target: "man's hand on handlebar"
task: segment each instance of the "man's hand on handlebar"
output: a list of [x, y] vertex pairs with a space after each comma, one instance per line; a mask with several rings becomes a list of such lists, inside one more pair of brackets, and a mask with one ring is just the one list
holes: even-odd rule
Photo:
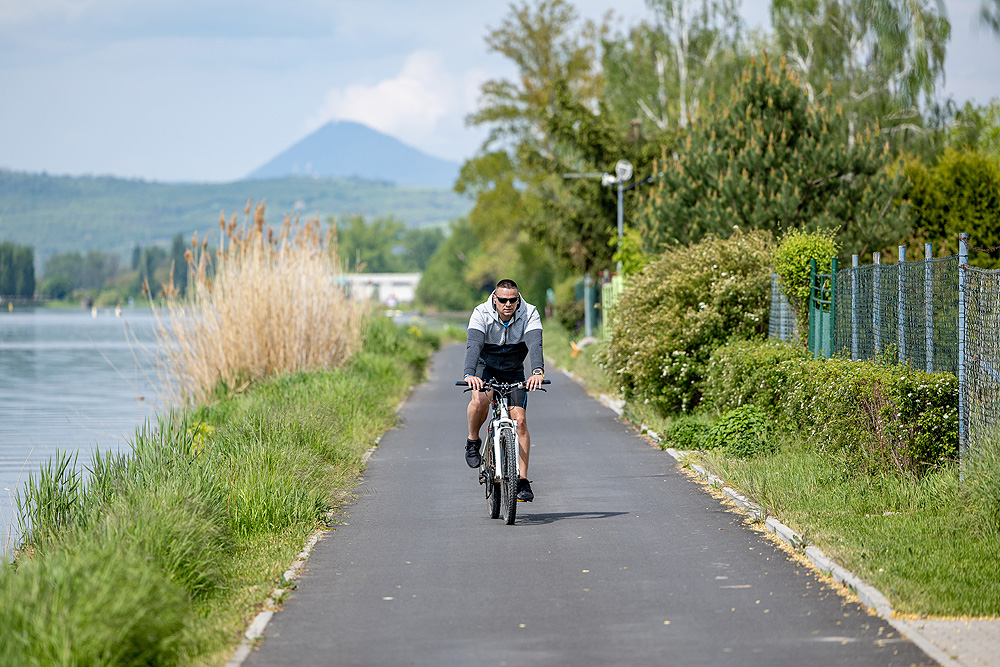
[[525, 386], [528, 391], [532, 391], [536, 390], [540, 388], [543, 382], [544, 376], [541, 374], [532, 374], [526, 379]]
[[482, 379], [476, 375], [469, 375], [465, 377], [466, 384], [471, 388], [478, 391], [483, 389], [484, 384]]

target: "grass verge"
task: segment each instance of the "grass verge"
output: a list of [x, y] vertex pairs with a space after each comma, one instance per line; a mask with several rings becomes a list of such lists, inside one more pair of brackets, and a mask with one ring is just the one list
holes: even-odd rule
[[1000, 584], [995, 575], [1000, 558], [1000, 535], [987, 501], [968, 478], [960, 484], [958, 466], [948, 465], [918, 479], [890, 475], [876, 476], [845, 475], [831, 459], [800, 440], [788, 442], [774, 454], [748, 459], [724, 457], [720, 451], [703, 452], [699, 458], [712, 472], [748, 496], [802, 536], [806, 545], [813, 544], [884, 593], [899, 614], [953, 617], [994, 617], [1000, 615]]
[[400, 330], [384, 319], [372, 319], [365, 330], [363, 348], [338, 370], [300, 372], [261, 380], [242, 393], [162, 418], [157, 426], [137, 431], [131, 454], [94, 456], [87, 485], [65, 454], [27, 484], [18, 501], [25, 540], [14, 565], [0, 570], [0, 603], [6, 611], [0, 623], [0, 665], [85, 664], [223, 665], [247, 626], [308, 537], [348, 497], [361, 470], [364, 453], [395, 420], [395, 407], [422, 374], [434, 337]]

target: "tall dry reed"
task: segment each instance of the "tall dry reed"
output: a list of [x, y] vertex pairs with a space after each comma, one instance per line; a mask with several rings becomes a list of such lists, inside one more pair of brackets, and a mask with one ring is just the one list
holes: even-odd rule
[[229, 221], [220, 214], [220, 241], [213, 260], [207, 239], [199, 243], [196, 234], [187, 255], [189, 277], [187, 298], [177, 299], [169, 283], [165, 287], [167, 318], [159, 308], [157, 336], [167, 372], [164, 380], [171, 398], [187, 403], [203, 401], [218, 393], [239, 391], [250, 382], [275, 374], [336, 367], [344, 363], [360, 345], [360, 329], [365, 307], [349, 298], [338, 278], [340, 273], [333, 230], [323, 235], [318, 217], [303, 224], [287, 216], [278, 231], [266, 224], [264, 202], [254, 206], [248, 201], [241, 226], [235, 213]]

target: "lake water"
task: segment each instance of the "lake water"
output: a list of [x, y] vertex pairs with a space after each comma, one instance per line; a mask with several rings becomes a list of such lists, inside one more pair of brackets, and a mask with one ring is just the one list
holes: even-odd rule
[[155, 357], [154, 319], [150, 309], [125, 309], [119, 318], [111, 309], [80, 310], [16, 307], [10, 312], [5, 303], [0, 312], [0, 554], [17, 519], [12, 519], [12, 497], [20, 476], [21, 489], [29, 476], [58, 451], [78, 452], [78, 467], [88, 466], [94, 450], [107, 451], [129, 446], [136, 428], [162, 410], [165, 402], [159, 393]]

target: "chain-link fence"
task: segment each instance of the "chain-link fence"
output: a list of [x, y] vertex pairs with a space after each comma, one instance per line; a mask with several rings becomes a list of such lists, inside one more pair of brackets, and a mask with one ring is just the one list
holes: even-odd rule
[[855, 360], [880, 358], [928, 371], [958, 372], [957, 342], [958, 308], [958, 256], [887, 265], [875, 264], [844, 269], [837, 272], [834, 353]]
[[[968, 266], [968, 235], [962, 235], [959, 255], [932, 259], [930, 246], [925, 248], [925, 260], [905, 262], [905, 249], [901, 249], [898, 264], [883, 266], [877, 253], [871, 265], [859, 266], [855, 255], [852, 267], [837, 272], [834, 287], [833, 350], [836, 355], [856, 360], [880, 359], [931, 372], [951, 372], [959, 377], [959, 434], [962, 457], [988, 443], [1000, 444], [1000, 269], [988, 270]], [[794, 339], [795, 316], [773, 276], [769, 330], [771, 337], [789, 341]]]
[[797, 340], [798, 334], [796, 316], [779, 284], [777, 274], [772, 271], [771, 286], [771, 299], [769, 317], [769, 337], [779, 339], [783, 341], [790, 342]]
[[1000, 270], [982, 270], [962, 264], [962, 280], [964, 335], [961, 343], [963, 361], [959, 374], [960, 400], [960, 440], [963, 458], [968, 450], [978, 451], [983, 445], [1000, 443]]

